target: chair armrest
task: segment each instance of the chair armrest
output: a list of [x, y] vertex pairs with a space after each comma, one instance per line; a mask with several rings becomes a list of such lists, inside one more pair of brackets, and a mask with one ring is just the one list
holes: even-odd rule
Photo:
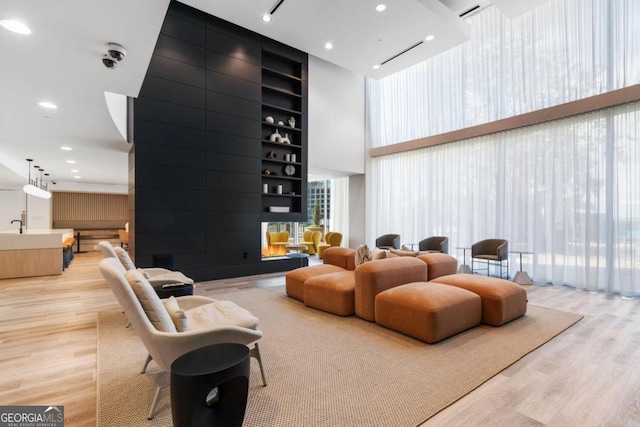
[[142, 271], [152, 276], [152, 277], [157, 275], [162, 274], [170, 273], [172, 271], [167, 269], [154, 267], [152, 268], [141, 268]]
[[170, 278], [154, 278], [152, 277], [146, 280], [154, 287], [165, 285], [173, 285], [188, 284], [181, 280], [178, 280]]
[[508, 258], [508, 241], [506, 241], [497, 247], [497, 253], [499, 260], [503, 260]]

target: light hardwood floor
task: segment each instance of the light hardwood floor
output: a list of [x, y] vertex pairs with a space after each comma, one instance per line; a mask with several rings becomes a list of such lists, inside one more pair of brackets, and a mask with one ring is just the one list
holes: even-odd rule
[[[640, 426], [640, 300], [625, 300], [616, 296], [586, 293], [563, 287], [547, 286], [529, 286], [528, 293], [531, 304], [584, 314], [585, 318], [570, 329], [516, 363], [424, 424], [431, 426]], [[100, 253], [76, 254], [70, 268], [61, 275], [35, 278], [0, 280], [0, 405], [65, 405], [66, 426], [96, 426], [96, 320], [98, 311], [118, 309], [118, 304], [97, 270]], [[283, 274], [265, 275], [199, 283], [199, 290], [276, 286], [284, 284]], [[140, 424], [153, 426], [153, 421]]]

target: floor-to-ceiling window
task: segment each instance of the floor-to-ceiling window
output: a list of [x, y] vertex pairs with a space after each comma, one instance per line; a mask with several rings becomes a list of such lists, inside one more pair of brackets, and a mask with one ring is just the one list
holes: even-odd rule
[[[451, 247], [466, 246], [484, 237], [509, 238], [511, 248], [534, 252], [522, 260], [535, 282], [571, 285], [592, 291], [603, 290], [629, 296], [640, 296], [640, 149], [640, 104], [636, 103], [455, 143], [374, 158], [371, 163], [371, 228], [376, 232], [398, 232], [406, 243], [437, 234], [451, 237]], [[369, 146], [377, 147], [485, 123], [640, 83], [640, 3], [636, 0], [554, 0], [518, 18], [508, 20], [492, 7], [468, 19], [473, 28], [473, 39], [465, 45], [385, 79], [367, 82]]]

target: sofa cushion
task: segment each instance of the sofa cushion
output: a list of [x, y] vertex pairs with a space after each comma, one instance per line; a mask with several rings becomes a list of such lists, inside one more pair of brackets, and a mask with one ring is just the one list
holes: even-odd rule
[[342, 316], [346, 316], [353, 315], [355, 310], [355, 272], [347, 270], [345, 271], [325, 274], [308, 279], [304, 284], [304, 303], [308, 306]]
[[481, 318], [481, 298], [472, 292], [452, 286], [430, 282], [415, 282], [392, 288], [378, 294], [375, 300], [375, 320], [378, 324], [429, 343], [434, 343], [480, 324]]
[[321, 264], [312, 266], [304, 267], [288, 272], [285, 277], [285, 284], [286, 292], [288, 296], [304, 302], [304, 286], [305, 281], [313, 277], [325, 274], [345, 271], [345, 268], [330, 264]]
[[435, 282], [463, 288], [479, 295], [482, 300], [482, 323], [494, 326], [499, 326], [525, 314], [527, 309], [527, 297], [526, 290], [519, 285], [507, 280], [490, 277], [467, 274], [455, 274], [438, 277], [432, 281]]
[[391, 248], [390, 247], [389, 252], [395, 255], [402, 256], [417, 256], [420, 254], [419, 251], [404, 250], [400, 250]]
[[164, 305], [174, 324], [178, 332], [184, 332], [189, 330], [188, 319], [185, 311], [180, 308], [177, 300], [174, 295], [169, 297], [163, 300]]
[[325, 250], [323, 254], [323, 263], [338, 266], [347, 270], [355, 270], [355, 250], [349, 248], [341, 247], [330, 247]]
[[125, 276], [152, 325], [159, 331], [166, 332], [178, 332], [172, 319], [163, 304], [161, 300], [149, 282], [135, 269], [126, 272]]
[[230, 301], [222, 300], [215, 300], [211, 303], [201, 305], [186, 311], [186, 315], [189, 320], [189, 325], [192, 330], [199, 330], [222, 326], [237, 326], [255, 330], [258, 327], [259, 319], [247, 310]]
[[427, 281], [428, 273], [428, 267], [424, 262], [413, 257], [396, 257], [369, 262], [364, 264], [356, 268], [355, 273], [355, 312], [357, 316], [367, 320], [373, 321], [375, 318], [375, 298], [378, 293], [396, 286], [402, 285], [411, 282], [416, 282]]
[[438, 252], [436, 253], [430, 253], [422, 254], [416, 257], [428, 265], [428, 276], [430, 281], [436, 278], [443, 276], [454, 274], [457, 272], [458, 264], [457, 259], [450, 255]]

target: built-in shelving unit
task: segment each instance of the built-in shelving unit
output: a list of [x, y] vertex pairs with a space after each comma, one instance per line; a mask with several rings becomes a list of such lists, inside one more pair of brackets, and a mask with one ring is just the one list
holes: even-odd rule
[[[306, 219], [307, 159], [307, 106], [306, 57], [295, 51], [285, 51], [276, 47], [263, 46], [262, 53], [262, 184], [262, 197], [263, 221], [297, 221]], [[288, 212], [272, 212], [273, 209]]]

